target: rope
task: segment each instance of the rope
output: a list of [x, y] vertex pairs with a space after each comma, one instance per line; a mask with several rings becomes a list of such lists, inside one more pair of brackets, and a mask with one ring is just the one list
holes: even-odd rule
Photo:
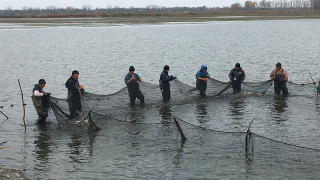
[[175, 118], [185, 123], [198, 128], [205, 130], [219, 133], [234, 134], [245, 134], [248, 132], [243, 132], [237, 131], [239, 132], [225, 131], [211, 129], [201, 126], [193, 124], [181, 119], [182, 118], [174, 117]]
[[[131, 122], [124, 120], [118, 119], [106, 114], [102, 114], [92, 111], [91, 112], [91, 113], [96, 114], [102, 116], [106, 118], [112, 119], [117, 121], [130, 124], [130, 123], [132, 124], [133, 122]], [[146, 124], [150, 125], [154, 124], [163, 125], [163, 123], [153, 123], [139, 122], [135, 122], [133, 123], [136, 124]], [[172, 123], [174, 122], [170, 122], [168, 123]]]
[[[257, 135], [255, 136], [260, 137], [274, 142], [290, 146], [295, 147], [317, 151], [319, 151], [320, 153], [320, 149], [313, 148], [304, 146], [297, 145], [290, 143], [284, 142], [270, 138], [266, 137], [262, 135], [260, 135], [256, 133], [250, 132], [250, 134]], [[175, 117], [177, 119], [185, 123], [198, 128], [205, 130], [219, 133], [236, 134], [246, 134], [246, 136], [248, 135], [247, 132], [233, 132], [217, 130], [206, 128], [205, 127], [193, 124], [179, 118]], [[250, 129], [251, 124], [253, 120], [252, 120], [249, 127]]]
[[297, 145], [290, 143], [284, 142], [270, 138], [266, 137], [262, 135], [260, 135], [256, 133], [251, 133], [259, 137], [275, 142], [286, 145], [300, 148], [305, 149], [313, 150], [315, 151], [319, 151], [320, 153], [320, 149], [313, 148], [304, 146]]

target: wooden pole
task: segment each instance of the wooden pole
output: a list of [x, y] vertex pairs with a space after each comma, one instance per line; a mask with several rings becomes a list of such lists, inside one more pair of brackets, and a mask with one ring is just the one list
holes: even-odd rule
[[308, 70], [308, 72], [313, 83], [316, 89], [316, 94], [318, 98], [317, 86], [316, 88], [316, 86], [312, 76], [310, 72]]
[[4, 115], [7, 119], [9, 119], [8, 116], [6, 116], [1, 110], [0, 112], [3, 116]]
[[18, 81], [21, 93], [23, 108], [23, 119], [25, 130], [26, 131], [25, 115], [25, 105], [24, 101], [23, 92], [21, 86], [19, 78]]

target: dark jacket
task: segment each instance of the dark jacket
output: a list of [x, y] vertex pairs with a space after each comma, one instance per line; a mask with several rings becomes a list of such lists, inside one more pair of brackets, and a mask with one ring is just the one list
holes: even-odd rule
[[37, 84], [35, 84], [35, 85], [32, 92], [32, 97], [33, 103], [35, 107], [41, 108], [46, 104], [44, 103], [43, 102], [43, 98], [44, 100], [43, 96], [35, 96], [33, 95], [34, 91], [38, 90], [40, 93], [43, 93], [42, 88]]
[[41, 93], [43, 93], [42, 88], [38, 85], [40, 84], [35, 84], [34, 88], [33, 89], [32, 93], [35, 93], [33, 92], [37, 90]]
[[73, 79], [72, 76], [67, 80], [67, 81], [65, 85], [68, 90], [68, 95], [67, 99], [74, 98], [79, 96], [80, 98], [80, 91], [78, 90], [79, 86], [79, 84], [78, 80]]
[[161, 73], [159, 81], [160, 88], [162, 91], [164, 87], [170, 88], [170, 84], [169, 82], [173, 80], [174, 80], [174, 76], [173, 75], [169, 76], [168, 72], [164, 70], [163, 71], [162, 73]]
[[234, 68], [230, 71], [229, 76], [229, 77], [231, 81], [235, 81], [242, 82], [245, 78], [246, 75], [245, 74], [244, 70], [241, 68], [238, 69], [238, 70], [235, 68]]

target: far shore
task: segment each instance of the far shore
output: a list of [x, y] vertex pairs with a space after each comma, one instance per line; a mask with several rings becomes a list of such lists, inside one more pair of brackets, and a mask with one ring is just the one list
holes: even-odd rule
[[280, 20], [303, 19], [320, 19], [320, 13], [304, 12], [298, 12], [264, 13], [247, 13], [241, 12], [243, 13], [216, 14], [210, 15], [195, 15], [191, 14], [173, 15], [154, 15], [132, 16], [117, 16], [101, 17], [97, 16], [91, 17], [67, 17], [59, 18], [55, 17], [45, 18], [34, 17], [12, 18], [0, 18], [0, 23], [16, 23], [37, 24], [48, 25], [52, 24], [56, 24], [68, 26], [68, 25], [87, 24], [111, 24], [109, 25], [116, 24], [158, 24], [172, 22], [194, 22], [223, 21], [240, 21], [263, 20]]

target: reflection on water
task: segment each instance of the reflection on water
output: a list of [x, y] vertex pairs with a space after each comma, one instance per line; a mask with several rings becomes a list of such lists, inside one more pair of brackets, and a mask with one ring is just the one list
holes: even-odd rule
[[275, 95], [273, 99], [273, 108], [274, 112], [281, 113], [285, 112], [287, 107], [288, 107], [287, 102], [287, 97], [278, 95]]
[[135, 122], [142, 121], [144, 119], [145, 119], [144, 113], [143, 112], [145, 111], [138, 109], [134, 109], [130, 111], [129, 111], [127, 115], [127, 119], [131, 122]]
[[207, 109], [208, 105], [207, 102], [200, 102], [202, 103], [197, 103], [196, 106], [196, 113], [198, 122], [203, 123], [207, 122], [208, 120], [208, 115], [207, 117], [208, 113]]
[[36, 138], [34, 142], [35, 146], [36, 159], [39, 161], [39, 164], [36, 164], [35, 167], [36, 169], [40, 169], [42, 170], [46, 169], [46, 166], [49, 161], [50, 153], [52, 152], [51, 148], [54, 142], [52, 140], [50, 136], [50, 133], [48, 133], [48, 129], [47, 125], [49, 124], [42, 124], [38, 126], [38, 136], [34, 137]]
[[159, 115], [160, 115], [162, 119], [161, 120], [162, 123], [171, 122], [172, 120], [172, 114], [171, 105], [169, 103], [165, 103], [163, 104], [162, 104], [159, 110]]
[[175, 166], [176, 167], [180, 168], [179, 164], [180, 165], [184, 150], [183, 152], [183, 149], [185, 141], [182, 141], [180, 145], [176, 150], [177, 153], [174, 157], [173, 163]]
[[229, 106], [229, 115], [231, 115], [232, 119], [237, 120], [243, 119], [243, 117], [242, 117], [244, 113], [245, 108], [245, 104], [244, 99], [243, 97], [240, 97], [240, 95], [235, 95], [230, 99]]
[[80, 154], [81, 154], [83, 149], [81, 145], [82, 145], [82, 137], [79, 135], [73, 134], [72, 136], [71, 134], [70, 140], [71, 138], [71, 142], [67, 144], [69, 145], [67, 146], [69, 146], [71, 155], [68, 157], [71, 159], [75, 162], [80, 162], [78, 158]]
[[99, 132], [98, 131], [94, 131], [88, 130], [87, 134], [89, 139], [89, 148], [88, 146], [89, 150], [89, 156], [92, 156], [94, 147], [95, 139], [97, 136]]

